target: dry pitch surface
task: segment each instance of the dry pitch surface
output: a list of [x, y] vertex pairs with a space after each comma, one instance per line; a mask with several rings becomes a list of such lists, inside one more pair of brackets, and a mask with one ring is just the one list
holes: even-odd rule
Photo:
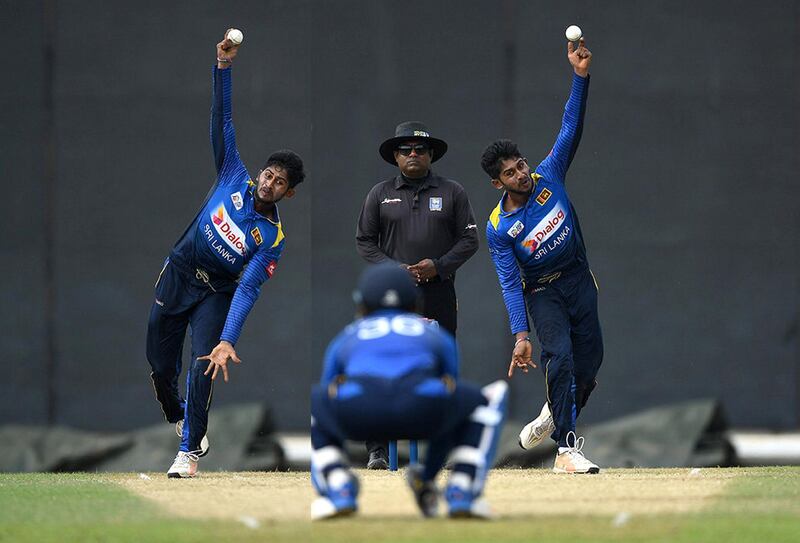
[[[737, 477], [737, 470], [692, 470], [686, 469], [664, 470], [607, 470], [595, 476], [571, 476], [554, 474], [546, 470], [494, 470], [485, 495], [501, 518], [520, 518], [535, 515], [576, 515], [657, 514], [696, 512], [714, 503], [715, 498], [724, 494], [725, 487]], [[112, 475], [109, 480], [179, 516], [236, 520], [242, 517], [279, 521], [308, 520], [309, 505], [314, 496], [307, 473], [203, 473], [195, 479], [171, 480], [160, 474], [151, 473], [144, 477], [134, 474]], [[359, 515], [364, 518], [417, 518], [418, 513], [411, 494], [405, 483], [403, 471], [393, 473], [357, 470], [362, 486]], [[213, 501], [214, 507], [185, 509], [183, 503]], [[546, 496], [547, 508], [534, 507]]]

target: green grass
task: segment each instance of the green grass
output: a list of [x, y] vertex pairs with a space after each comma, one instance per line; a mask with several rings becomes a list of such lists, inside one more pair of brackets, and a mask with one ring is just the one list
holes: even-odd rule
[[[159, 542], [172, 543], [213, 541], [217, 542], [236, 541], [248, 542], [283, 541], [299, 542], [308, 540], [309, 529], [307, 523], [263, 523], [259, 529], [251, 529], [238, 522], [211, 521], [178, 519], [160, 512], [156, 506], [131, 494], [100, 475], [88, 474], [0, 474], [0, 542], [28, 543], [71, 542]], [[207, 508], [212, 504], [198, 496], [197, 502], [184, 504], [188, 508]]]
[[[161, 542], [291, 541], [296, 543], [315, 542], [423, 542], [427, 543], [516, 542], [695, 542], [800, 542], [800, 468], [741, 468], [722, 494], [703, 510], [687, 514], [635, 515], [620, 526], [614, 526], [613, 518], [606, 516], [571, 517], [567, 516], [536, 516], [537, 509], [546, 507], [548, 495], [537, 496], [537, 503], [531, 503], [531, 515], [491, 522], [408, 519], [402, 518], [356, 518], [313, 524], [303, 521], [263, 522], [261, 528], [251, 529], [236, 521], [187, 520], [165, 514], [153, 503], [130, 493], [114, 482], [112, 477], [99, 474], [0, 474], [0, 542]], [[220, 497], [211, 493], [181, 506], [199, 509], [213, 507], [215, 499], [236, 499], [230, 496]]]

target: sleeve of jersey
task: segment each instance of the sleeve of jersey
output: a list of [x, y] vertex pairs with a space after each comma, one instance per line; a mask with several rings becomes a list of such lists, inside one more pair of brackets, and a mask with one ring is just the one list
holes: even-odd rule
[[376, 186], [368, 194], [365, 200], [360, 213], [357, 225], [356, 240], [356, 246], [358, 254], [365, 260], [370, 263], [376, 264], [386, 261], [393, 261], [379, 248], [380, 226], [380, 216], [378, 198], [378, 190]]
[[454, 218], [455, 242], [448, 252], [435, 261], [437, 271], [440, 277], [446, 278], [452, 275], [462, 265], [477, 252], [479, 243], [477, 230], [473, 212], [466, 192], [462, 190], [456, 193], [454, 205]]
[[237, 182], [236, 174], [246, 169], [240, 158], [235, 141], [235, 133], [232, 118], [232, 105], [231, 101], [232, 91], [231, 68], [219, 70], [215, 65], [212, 72], [213, 88], [210, 130], [211, 141], [218, 177], [218, 182], [223, 185], [227, 182]]
[[567, 171], [574, 157], [581, 138], [589, 85], [589, 76], [584, 78], [573, 73], [572, 89], [566, 105], [561, 128], [553, 148], [548, 156], [540, 165], [537, 170], [547, 178], [564, 182]]
[[493, 261], [501, 288], [504, 301], [508, 314], [512, 334], [530, 330], [528, 323], [523, 293], [522, 282], [519, 268], [511, 245], [501, 240], [490, 221], [487, 225], [487, 239], [490, 255]]
[[263, 283], [272, 276], [282, 253], [285, 241], [283, 239], [276, 247], [256, 252], [247, 265], [234, 294], [220, 339], [235, 344], [238, 340], [245, 321], [260, 293], [260, 288]]
[[349, 336], [346, 332], [342, 332], [329, 344], [326, 350], [323, 362], [323, 368], [320, 383], [325, 386], [331, 383], [337, 376], [345, 373], [345, 369], [341, 363], [341, 347], [345, 340]]

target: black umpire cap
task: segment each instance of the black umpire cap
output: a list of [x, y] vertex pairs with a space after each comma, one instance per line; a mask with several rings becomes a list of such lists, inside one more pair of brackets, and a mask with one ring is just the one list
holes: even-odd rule
[[416, 311], [419, 297], [419, 291], [410, 276], [408, 271], [393, 263], [383, 263], [367, 267], [359, 278], [357, 290], [353, 294], [354, 301], [365, 308], [369, 312], [381, 309], [402, 309], [410, 311]]
[[432, 151], [432, 163], [437, 161], [447, 152], [448, 146], [445, 141], [431, 136], [429, 130], [426, 125], [418, 121], [405, 121], [396, 126], [395, 136], [384, 141], [379, 148], [379, 153], [384, 160], [393, 165], [398, 166], [394, 156], [394, 152], [398, 145], [406, 141], [417, 140], [423, 141], [429, 145]]

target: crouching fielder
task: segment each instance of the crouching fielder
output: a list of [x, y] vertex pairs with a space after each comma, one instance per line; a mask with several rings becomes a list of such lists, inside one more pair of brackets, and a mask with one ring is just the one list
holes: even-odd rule
[[311, 505], [312, 520], [352, 514], [357, 510], [358, 480], [350, 469], [343, 451], [345, 439], [385, 441], [399, 439], [428, 440], [428, 448], [424, 463], [408, 468], [407, 479], [422, 514], [431, 517], [437, 515], [438, 499], [435, 477], [448, 458], [453, 468], [446, 486], [445, 495], [451, 517], [490, 517], [488, 505], [480, 498], [496, 449], [505, 415], [507, 391], [506, 382], [498, 381], [483, 388], [458, 381], [458, 354], [455, 341], [449, 333], [428, 325], [416, 313], [419, 307], [418, 290], [406, 271], [392, 264], [382, 264], [367, 269], [361, 276], [355, 296], [361, 318], [352, 323], [331, 342], [326, 353], [321, 383], [312, 389], [312, 482], [319, 496]]

